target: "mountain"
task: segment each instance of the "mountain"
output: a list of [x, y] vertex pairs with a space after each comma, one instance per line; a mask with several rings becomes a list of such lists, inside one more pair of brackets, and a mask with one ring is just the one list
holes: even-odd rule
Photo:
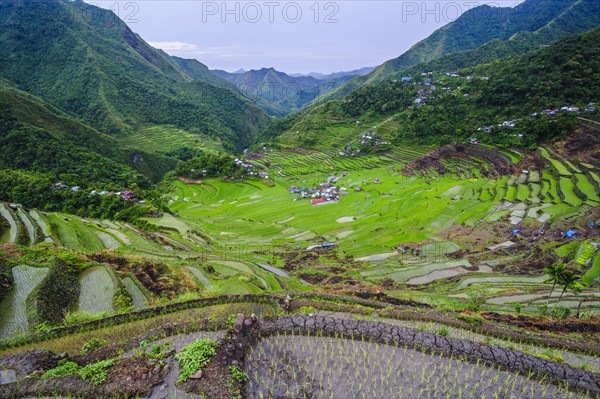
[[422, 70], [414, 69], [411, 82], [403, 82], [398, 79], [389, 79], [360, 88], [341, 100], [332, 100], [276, 122], [263, 135], [264, 140], [275, 140], [286, 145], [299, 145], [321, 148], [340, 141], [335, 136], [347, 135], [350, 139], [365, 130], [354, 123], [359, 120], [366, 126], [378, 125], [377, 132], [385, 135], [387, 141], [397, 144], [409, 142], [436, 143], [461, 142], [479, 134], [477, 128], [484, 126], [496, 126], [506, 121], [517, 120], [516, 125], [479, 137], [489, 143], [499, 145], [511, 145], [535, 148], [539, 142], [551, 140], [572, 129], [576, 120], [576, 113], [563, 112], [553, 121], [542, 116], [531, 116], [548, 108], [577, 107], [583, 110], [590, 102], [600, 102], [600, 80], [597, 73], [600, 69], [600, 27], [590, 31], [565, 37], [549, 46], [537, 49], [520, 56], [508, 56], [460, 70], [454, 76], [436, 71], [426, 78], [433, 81], [425, 84]]
[[540, 32], [536, 43], [549, 44], [563, 35], [586, 31], [596, 25], [599, 18], [597, 0], [527, 0], [513, 8], [505, 7], [501, 8], [484, 5], [470, 9], [454, 21], [437, 30], [425, 39], [417, 43], [397, 58], [387, 61], [367, 75], [355, 78], [319, 99], [321, 101], [334, 98], [340, 98], [363, 86], [381, 81], [393, 73], [420, 63], [429, 62], [440, 58], [448, 54], [475, 49], [494, 40], [506, 41], [517, 35]]
[[154, 125], [171, 125], [193, 133], [200, 133], [220, 139], [227, 149], [240, 151], [251, 143], [255, 135], [270, 123], [270, 118], [248, 100], [230, 90], [213, 85], [208, 74], [203, 81], [195, 78], [164, 52], [151, 47], [112, 12], [87, 4], [82, 1], [52, 0], [43, 1], [26, 0], [19, 2], [0, 2], [0, 53], [4, 54], [0, 61], [0, 75], [11, 82], [19, 89], [39, 97], [95, 129], [118, 138]]
[[325, 74], [316, 72], [312, 72], [307, 74], [289, 74], [289, 76], [296, 77], [309, 76], [313, 77], [317, 79], [324, 80], [332, 79], [349, 76], [362, 76], [367, 74], [373, 71], [376, 67], [365, 67], [350, 71], [345, 71], [337, 72], [329, 74]]
[[547, 46], [565, 36], [587, 31], [596, 27], [600, 18], [600, 2], [585, 0], [581, 0], [576, 2], [548, 24], [534, 32], [521, 32], [514, 35], [507, 40], [495, 39], [476, 49], [452, 53], [435, 60], [419, 64], [391, 74], [387, 79], [399, 79], [403, 75], [410, 75], [420, 71], [452, 71], [484, 63], [492, 62], [496, 59], [512, 55], [521, 55], [533, 50]]
[[291, 76], [285, 73], [278, 71], [273, 68], [263, 68], [240, 73], [231, 73], [220, 70], [212, 70], [214, 74], [232, 83], [241, 94], [250, 98], [261, 98], [271, 104], [277, 105], [287, 111], [282, 116], [299, 109], [316, 98], [334, 89], [352, 77], [351, 75], [346, 75], [321, 79], [310, 76]]
[[195, 59], [186, 59], [174, 56], [170, 58], [191, 77], [196, 80], [208, 83], [214, 86], [233, 91], [239, 95], [249, 100], [257, 107], [261, 109], [269, 115], [278, 117], [286, 115], [291, 111], [284, 106], [271, 101], [241, 87], [233, 82], [235, 79], [227, 79], [226, 76], [246, 73], [242, 70], [238, 71], [231, 74], [224, 71], [212, 71], [205, 65]]

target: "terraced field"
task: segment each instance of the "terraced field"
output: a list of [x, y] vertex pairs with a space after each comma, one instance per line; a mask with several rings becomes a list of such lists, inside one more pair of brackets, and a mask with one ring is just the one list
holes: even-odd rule
[[[545, 170], [524, 170], [519, 174], [492, 179], [480, 177], [480, 169], [487, 167], [483, 160], [476, 158], [442, 161], [451, 173], [441, 175], [426, 169], [411, 177], [403, 176], [402, 167], [430, 151], [431, 147], [399, 147], [384, 153], [354, 157], [339, 157], [335, 150], [296, 150], [268, 151], [252, 162], [269, 170], [270, 181], [258, 180], [231, 182], [209, 179], [195, 185], [176, 181], [168, 198], [171, 211], [158, 218], [144, 218], [158, 229], [150, 234], [128, 224], [119, 222], [86, 220], [72, 216], [1, 206], [0, 211], [9, 228], [2, 237], [3, 242], [21, 241], [29, 244], [44, 241], [78, 251], [91, 252], [107, 249], [123, 254], [134, 254], [174, 265], [189, 273], [204, 291], [231, 294], [312, 290], [314, 285], [299, 276], [304, 270], [283, 270], [290, 257], [315, 244], [335, 243], [332, 253], [338, 258], [356, 260], [351, 269], [334, 278], [338, 281], [362, 281], [372, 285], [391, 280], [400, 287], [411, 286], [456, 302], [480, 288], [490, 293], [489, 307], [501, 308], [518, 302], [533, 310], [550, 288], [540, 270], [533, 277], [502, 273], [498, 266], [531, 261], [527, 252], [486, 258], [489, 249], [510, 239], [520, 242], [511, 231], [576, 219], [598, 204], [598, 173], [593, 166], [565, 160], [549, 149], [541, 148], [540, 153], [549, 162]], [[322, 206], [314, 206], [287, 191], [287, 186], [311, 187], [334, 177], [343, 189], [341, 199]], [[581, 265], [588, 284], [600, 276], [598, 258], [588, 245], [573, 261]], [[148, 297], [131, 278], [121, 277], [137, 309], [148, 307]], [[311, 266], [309, 281], [332, 277], [327, 269], [340, 261], [329, 261]], [[487, 259], [482, 262], [451, 258], [451, 253], [461, 251], [475, 252]], [[501, 226], [491, 234], [483, 234], [478, 241], [468, 239], [467, 229], [491, 228], [496, 225]], [[592, 290], [583, 292], [583, 308], [598, 311]], [[89, 298], [89, 311], [109, 310], [108, 299], [96, 300]], [[503, 151], [512, 162], [518, 162], [523, 155], [514, 151]], [[566, 295], [564, 305], [577, 307], [576, 298]], [[466, 231], [453, 234], [458, 225]], [[398, 290], [392, 294], [402, 296], [404, 291]]]
[[223, 147], [219, 141], [202, 134], [193, 134], [171, 126], [151, 126], [142, 131], [132, 132], [122, 137], [118, 137], [119, 142], [126, 146], [137, 149], [150, 152], [173, 153], [180, 149], [187, 148], [209, 149], [222, 151]]
[[8, 296], [4, 299], [0, 305], [0, 337], [4, 337], [15, 334], [28, 332], [28, 324], [27, 299], [37, 285], [41, 282], [48, 272], [48, 268], [35, 268], [24, 265], [20, 265], [12, 269], [14, 280], [14, 286]]
[[92, 313], [111, 312], [113, 309], [113, 299], [115, 292], [115, 284], [109, 271], [103, 266], [88, 269], [80, 276], [80, 294], [78, 306], [79, 311], [85, 313]]

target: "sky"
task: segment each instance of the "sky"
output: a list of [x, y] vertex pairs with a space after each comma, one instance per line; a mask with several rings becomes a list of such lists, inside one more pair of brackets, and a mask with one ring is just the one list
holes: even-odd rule
[[523, 0], [425, 0], [409, 1], [405, 0], [283, 1], [269, 0], [259, 1], [149, 0], [121, 1], [85, 0], [101, 7], [111, 9], [148, 43], [175, 56], [197, 59], [212, 69], [223, 69], [228, 71], [256, 69], [270, 67], [289, 73], [307, 73], [314, 72], [329, 73], [379, 65], [388, 60], [399, 56], [417, 42], [470, 9], [483, 4], [501, 7], [513, 7]]

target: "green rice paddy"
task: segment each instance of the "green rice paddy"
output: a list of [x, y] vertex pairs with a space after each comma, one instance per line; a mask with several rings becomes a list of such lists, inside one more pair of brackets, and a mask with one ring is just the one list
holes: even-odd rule
[[39, 285], [48, 272], [48, 268], [35, 268], [24, 265], [13, 267], [12, 271], [14, 279], [14, 287], [0, 305], [0, 337], [27, 332], [28, 330], [28, 314], [26, 301], [37, 285]]
[[111, 312], [113, 309], [113, 301], [115, 290], [115, 285], [112, 277], [107, 269], [103, 266], [89, 268], [81, 274], [80, 281], [80, 294], [78, 306], [79, 312], [86, 313], [92, 313]]

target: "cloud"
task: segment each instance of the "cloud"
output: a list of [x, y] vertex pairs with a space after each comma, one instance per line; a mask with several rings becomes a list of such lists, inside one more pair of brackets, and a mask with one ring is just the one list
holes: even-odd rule
[[148, 42], [151, 46], [162, 50], [167, 52], [171, 51], [178, 52], [194, 51], [198, 49], [198, 46], [194, 44], [177, 41], [171, 42]]

